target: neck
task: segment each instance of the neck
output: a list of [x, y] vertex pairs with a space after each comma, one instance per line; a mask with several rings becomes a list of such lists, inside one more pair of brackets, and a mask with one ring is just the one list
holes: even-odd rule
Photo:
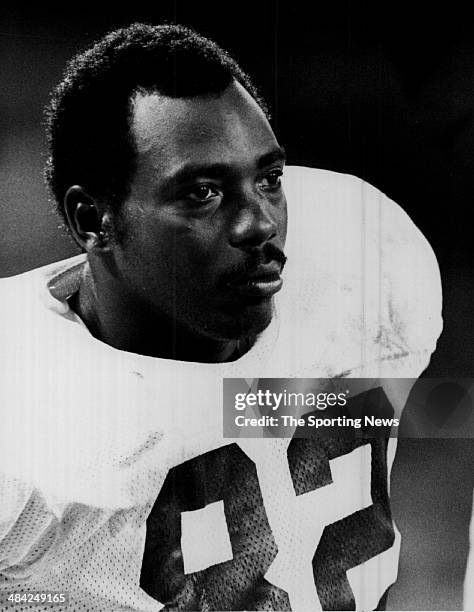
[[138, 303], [123, 291], [115, 279], [102, 267], [94, 267], [94, 273], [87, 262], [79, 290], [70, 300], [70, 306], [78, 314], [94, 337], [118, 349], [149, 356], [184, 361], [215, 363], [230, 361], [236, 359], [246, 352], [254, 342], [246, 340], [218, 340], [199, 335], [187, 329], [165, 315], [161, 315]]

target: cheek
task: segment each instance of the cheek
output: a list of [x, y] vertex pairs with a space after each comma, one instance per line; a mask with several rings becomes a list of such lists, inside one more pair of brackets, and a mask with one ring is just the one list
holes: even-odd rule
[[212, 275], [212, 270], [217, 267], [225, 252], [225, 245], [220, 220], [215, 218], [184, 218], [176, 213], [165, 210], [148, 210], [135, 205], [132, 210], [128, 210], [124, 221], [121, 228], [123, 258], [133, 262], [134, 267], [142, 267], [144, 274], [154, 273], [167, 277], [158, 280], [178, 279], [195, 284], [207, 274]]
[[172, 225], [168, 229], [168, 234], [172, 237], [177, 266], [182, 269], [183, 266], [193, 270], [193, 274], [199, 274], [210, 268], [216, 267], [221, 257], [223, 248], [222, 244], [223, 238], [217, 220], [211, 221], [207, 219], [188, 219]]
[[281, 208], [281, 212], [279, 222], [279, 234], [281, 239], [284, 245], [286, 240], [287, 232], [288, 215], [286, 198], [284, 196]]
[[167, 282], [180, 287], [180, 291], [185, 293], [193, 288], [206, 285], [209, 277], [213, 275], [213, 270], [219, 259], [217, 252], [216, 242], [212, 233], [204, 228], [190, 223], [177, 223], [157, 224], [149, 225], [143, 232], [140, 239], [136, 240], [134, 247], [135, 259], [138, 263], [141, 259], [145, 264], [158, 276], [157, 282]]

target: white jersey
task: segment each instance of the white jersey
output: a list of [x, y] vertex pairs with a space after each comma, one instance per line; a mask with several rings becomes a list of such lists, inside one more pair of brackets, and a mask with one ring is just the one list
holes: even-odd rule
[[[429, 245], [402, 209], [364, 181], [346, 175], [297, 167], [286, 169], [285, 186], [288, 201], [289, 223], [283, 288], [275, 297], [275, 317], [250, 351], [235, 362], [214, 365], [152, 358], [117, 350], [93, 338], [65, 301], [76, 289], [84, 255], [1, 281], [0, 307], [0, 609], [7, 608], [7, 596], [13, 593], [68, 593], [70, 603], [53, 609], [154, 612], [165, 607], [194, 610], [273, 609], [282, 610], [373, 609], [397, 575], [399, 537], [392, 523], [388, 501], [388, 478], [393, 453], [384, 440], [225, 440], [222, 431], [222, 378], [326, 378], [342, 376], [385, 379], [416, 377], [426, 368], [441, 330], [441, 291], [437, 262]], [[398, 391], [387, 381], [382, 384], [395, 411], [401, 412], [409, 389]], [[39, 603], [10, 604], [12, 609], [51, 609]]]
[[473, 503], [472, 510], [469, 533], [470, 546], [468, 556], [464, 583], [464, 587], [463, 610], [472, 610], [474, 605], [474, 532], [474, 501]]

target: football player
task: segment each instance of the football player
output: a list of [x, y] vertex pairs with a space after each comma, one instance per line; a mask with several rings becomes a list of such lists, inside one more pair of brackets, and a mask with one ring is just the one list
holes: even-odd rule
[[41, 594], [63, 594], [55, 609], [100, 611], [177, 609], [190, 610], [381, 610], [397, 572], [399, 537], [391, 519], [388, 482], [394, 447], [384, 439], [225, 439], [222, 432], [222, 378], [300, 377], [311, 378], [364, 377], [377, 379], [394, 411], [400, 413], [408, 392], [387, 380], [417, 377], [427, 366], [441, 328], [441, 293], [437, 264], [429, 245], [404, 212], [376, 189], [354, 177], [305, 168], [285, 168], [285, 153], [270, 125], [266, 106], [251, 82], [229, 55], [210, 41], [183, 27], [134, 25], [111, 33], [72, 61], [52, 97], [48, 115], [50, 154], [46, 176], [62, 217], [83, 254], [1, 282], [0, 584], [1, 606], [28, 609], [49, 609]]

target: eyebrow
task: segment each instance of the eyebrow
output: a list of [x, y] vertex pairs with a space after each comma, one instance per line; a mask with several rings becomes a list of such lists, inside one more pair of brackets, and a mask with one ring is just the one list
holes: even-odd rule
[[275, 162], [286, 162], [286, 153], [283, 147], [279, 146], [260, 157], [257, 162], [257, 168], [261, 169]]
[[[194, 179], [196, 176], [203, 175], [215, 178], [226, 174], [230, 174], [232, 170], [232, 165], [220, 163], [208, 164], [185, 163], [181, 168], [164, 178], [163, 185], [165, 189], [174, 185]], [[277, 146], [272, 150], [264, 154], [257, 159], [256, 168], [260, 170], [273, 163], [286, 161], [286, 153], [283, 147]]]

